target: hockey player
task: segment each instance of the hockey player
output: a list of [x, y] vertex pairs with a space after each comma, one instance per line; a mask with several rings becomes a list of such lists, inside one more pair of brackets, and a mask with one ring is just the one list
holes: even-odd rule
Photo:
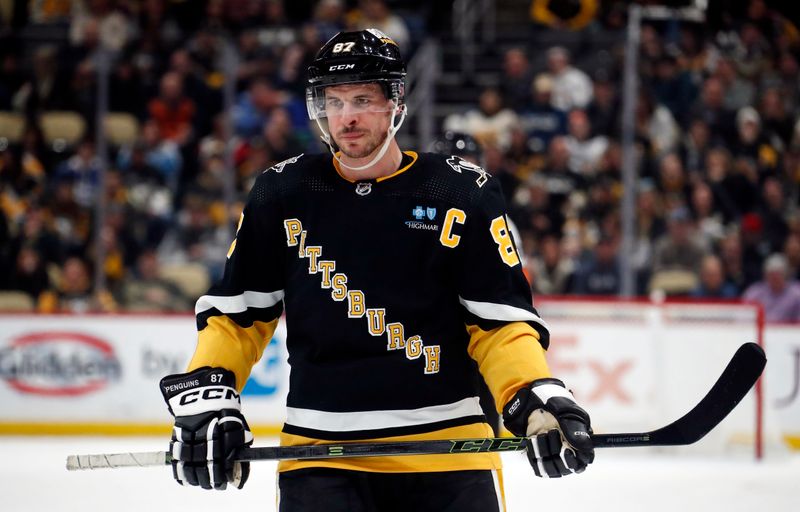
[[[406, 115], [404, 99], [405, 66], [394, 41], [378, 30], [339, 33], [322, 47], [308, 71], [307, 107], [333, 155], [300, 155], [263, 171], [252, 188], [229, 252], [223, 278], [196, 302], [198, 345], [186, 373], [166, 376], [160, 386], [175, 421], [171, 448], [174, 476], [180, 483], [216, 489], [244, 486], [249, 474], [249, 464], [232, 461], [234, 451], [253, 440], [240, 407], [239, 393], [285, 311], [291, 375], [281, 445], [304, 445], [336, 442], [470, 438], [491, 436], [477, 400], [480, 371], [503, 412], [504, 423], [513, 434], [532, 438], [527, 453], [536, 475], [556, 477], [582, 471], [593, 459], [589, 417], [561, 382], [551, 377], [544, 355], [550, 334], [534, 307], [505, 218], [503, 197], [495, 180], [480, 167], [459, 158], [400, 150], [394, 137]], [[503, 509], [500, 460], [495, 453], [326, 459], [281, 462], [278, 467], [279, 511], [359, 511], [363, 510], [488, 511]]]

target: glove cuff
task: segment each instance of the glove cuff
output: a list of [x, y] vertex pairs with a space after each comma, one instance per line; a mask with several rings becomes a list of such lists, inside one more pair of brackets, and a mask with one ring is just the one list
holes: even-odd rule
[[203, 367], [188, 373], [169, 375], [160, 380], [160, 388], [172, 416], [188, 416], [225, 409], [241, 410], [241, 400], [235, 384], [235, 374], [229, 370], [222, 368]]
[[553, 378], [536, 379], [530, 384], [520, 389], [503, 408], [503, 421], [506, 428], [516, 436], [523, 437], [527, 435], [529, 415], [537, 409], [545, 409], [545, 405], [550, 398], [555, 397], [567, 396], [571, 398], [571, 395], [561, 380]]

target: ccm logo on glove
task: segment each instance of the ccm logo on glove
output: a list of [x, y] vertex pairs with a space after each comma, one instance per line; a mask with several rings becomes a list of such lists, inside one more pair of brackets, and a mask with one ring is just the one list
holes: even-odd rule
[[240, 401], [240, 396], [234, 389], [227, 387], [207, 387], [200, 390], [193, 391], [180, 395], [179, 404], [182, 405], [188, 405], [200, 399], [205, 400], [223, 399]]

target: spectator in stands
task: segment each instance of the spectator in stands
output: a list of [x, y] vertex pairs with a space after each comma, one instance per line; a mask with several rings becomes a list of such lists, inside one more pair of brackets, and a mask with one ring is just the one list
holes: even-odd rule
[[156, 246], [162, 239], [171, 221], [173, 213], [173, 195], [162, 174], [148, 163], [145, 150], [140, 144], [133, 148], [128, 166], [122, 170], [121, 179], [124, 186], [126, 202], [131, 218], [129, 222], [139, 239], [137, 245], [144, 246]]
[[712, 136], [708, 125], [704, 120], [697, 118], [690, 121], [687, 129], [684, 133], [679, 149], [679, 153], [681, 157], [684, 167], [691, 176], [699, 176], [703, 175], [707, 154], [712, 146]]
[[197, 108], [193, 101], [184, 94], [182, 77], [179, 73], [172, 71], [166, 73], [160, 80], [159, 95], [148, 102], [148, 113], [151, 119], [155, 121], [158, 127], [160, 136], [181, 146], [187, 145], [194, 136], [193, 124], [195, 120]]
[[703, 259], [701, 264], [698, 287], [691, 291], [691, 296], [696, 298], [713, 299], [736, 299], [740, 292], [734, 284], [726, 280], [722, 262], [720, 258], [713, 254], [708, 254]]
[[54, 230], [65, 254], [77, 254], [84, 250], [90, 243], [90, 237], [92, 230], [92, 223], [93, 209], [81, 205], [75, 200], [73, 184], [67, 181], [57, 181], [52, 184], [47, 201], [52, 216]]
[[784, 244], [783, 253], [787, 259], [789, 280], [795, 280], [800, 279], [800, 234], [794, 233], [788, 235]]
[[714, 74], [721, 82], [724, 92], [724, 98], [723, 103], [726, 108], [733, 111], [737, 111], [746, 106], [752, 105], [755, 98], [756, 88], [753, 82], [740, 77], [734, 61], [730, 56], [721, 56], [717, 62]]
[[761, 189], [761, 204], [757, 211], [763, 222], [764, 229], [763, 234], [764, 242], [768, 249], [769, 253], [780, 252], [783, 248], [787, 237], [789, 233], [789, 227], [786, 219], [786, 215], [788, 208], [783, 187], [777, 178], [769, 177], [763, 183]]
[[746, 277], [743, 266], [741, 235], [738, 230], [731, 230], [719, 244], [719, 255], [722, 262], [725, 275], [725, 280], [731, 282], [740, 290], [744, 290], [750, 283]]
[[483, 153], [483, 159], [478, 154], [470, 158], [465, 155], [459, 155], [483, 167], [491, 173], [494, 178], [498, 180], [503, 194], [507, 201], [511, 201], [522, 182], [518, 176], [521, 173], [522, 165], [518, 166], [515, 171], [515, 162], [512, 161], [512, 156], [503, 153], [496, 145], [489, 144], [482, 147]]
[[737, 37], [734, 41], [735, 43], [732, 56], [737, 65], [739, 73], [746, 78], [753, 80], [758, 78], [761, 74], [769, 69], [771, 48], [758, 26], [750, 20], [743, 20], [738, 30]]
[[745, 157], [757, 164], [759, 175], [775, 175], [780, 164], [779, 159], [780, 155], [779, 149], [785, 145], [775, 136], [769, 137], [761, 130], [761, 120], [757, 111], [753, 107], [747, 106], [739, 110], [736, 117], [737, 133], [737, 142], [733, 147], [733, 153], [735, 157]]
[[371, 28], [377, 29], [392, 38], [399, 47], [402, 54], [409, 54], [411, 49], [411, 37], [407, 26], [403, 18], [392, 12], [385, 0], [359, 0], [358, 5], [358, 9], [353, 13], [355, 17], [352, 24], [355, 29], [360, 30]]
[[45, 24], [58, 23], [67, 21], [80, 0], [60, 0], [58, 1], [36, 1], [28, 2], [28, 13], [32, 22], [38, 24]]
[[177, 192], [177, 187], [183, 166], [183, 158], [176, 142], [162, 138], [158, 124], [155, 120], [150, 119], [143, 124], [141, 135], [132, 145], [121, 148], [117, 157], [117, 164], [119, 168], [125, 170], [130, 168], [134, 152], [138, 151], [144, 154], [145, 162], [159, 172], [165, 182], [173, 193]]
[[547, 63], [548, 69], [553, 78], [553, 88], [551, 96], [551, 104], [556, 108], [563, 111], [569, 111], [575, 108], [584, 108], [591, 102], [593, 95], [592, 82], [584, 72], [571, 65], [569, 52], [564, 47], [552, 47], [547, 52]]
[[519, 47], [514, 47], [507, 50], [503, 56], [503, 65], [500, 80], [499, 90], [507, 105], [511, 108], [518, 112], [524, 109], [529, 104], [531, 92], [531, 85], [533, 78], [533, 71], [531, 68], [529, 60], [523, 48]]
[[106, 48], [116, 51], [122, 50], [131, 36], [130, 21], [123, 12], [117, 8], [116, 0], [90, 0], [84, 1], [76, 0], [77, 8], [73, 10], [70, 27], [70, 42], [74, 45], [82, 44], [86, 39], [88, 30], [95, 31], [98, 35], [100, 44]]
[[106, 291], [94, 290], [88, 264], [85, 260], [77, 256], [72, 256], [66, 259], [60, 270], [59, 284], [42, 293], [37, 306], [38, 311], [45, 313], [61, 312], [82, 313], [107, 311], [113, 311], [117, 308], [112, 296]]
[[726, 221], [737, 220], [745, 213], [753, 210], [758, 196], [757, 184], [735, 168], [729, 151], [725, 147], [718, 146], [713, 148], [707, 153], [704, 177], [709, 183], [714, 194], [715, 203], [721, 210]]
[[285, 91], [279, 89], [269, 80], [263, 77], [253, 80], [247, 90], [240, 94], [233, 112], [234, 131], [240, 137], [247, 138], [258, 135], [263, 129], [274, 109], [282, 107], [289, 113], [293, 128], [302, 132], [308, 132], [307, 116], [305, 106]]
[[289, 112], [284, 107], [279, 107], [274, 109], [268, 121], [264, 126], [261, 138], [270, 156], [271, 161], [271, 165], [286, 160], [303, 152], [308, 141], [301, 139], [302, 134], [298, 134], [293, 128]]
[[0, 52], [0, 110], [8, 111], [12, 110], [12, 98], [14, 94], [22, 85], [25, 79], [21, 66], [20, 59], [14, 52], [7, 52], [4, 54]]
[[775, 87], [779, 89], [781, 97], [790, 102], [796, 106], [796, 98], [800, 97], [800, 80], [797, 79], [800, 74], [800, 65], [798, 62], [798, 56], [791, 51], [785, 50], [780, 53], [777, 64], [777, 69], [775, 73], [762, 79], [762, 83], [768, 88]]
[[781, 97], [779, 89], [774, 87], [765, 90], [761, 96], [759, 106], [763, 128], [766, 133], [776, 135], [781, 141], [785, 147], [791, 142], [795, 122], [790, 112], [787, 108], [785, 101], [791, 101]]
[[[179, 75], [182, 88], [186, 97], [190, 99], [195, 106], [202, 106], [202, 108], [196, 108], [192, 123], [197, 133], [207, 133], [211, 127], [211, 121], [214, 113], [222, 110], [222, 95], [218, 88], [210, 87], [207, 83], [189, 51], [185, 48], [179, 48], [170, 54], [169, 69]], [[246, 65], [243, 62], [240, 68]]]
[[9, 217], [14, 222], [23, 212], [26, 206], [36, 203], [44, 191], [50, 162], [49, 153], [45, 147], [41, 130], [37, 124], [29, 122], [23, 129], [21, 148], [6, 147], [0, 154], [0, 183], [5, 185], [3, 193]]
[[669, 110], [662, 105], [656, 104], [654, 99], [649, 93], [642, 91], [639, 95], [636, 107], [635, 118], [637, 135], [641, 138], [650, 141], [654, 157], [658, 158], [674, 150], [678, 143], [680, 134], [678, 125]]
[[549, 235], [560, 235], [565, 218], [563, 213], [552, 200], [547, 190], [545, 181], [534, 173], [528, 180], [527, 186], [516, 196], [517, 206], [520, 212], [518, 218], [518, 228], [529, 233], [536, 239]]
[[730, 144], [734, 140], [735, 120], [735, 112], [727, 108], [724, 103], [724, 88], [720, 79], [714, 76], [709, 76], [702, 85], [702, 91], [700, 96], [690, 110], [690, 118], [693, 119], [697, 118], [701, 119], [709, 126], [709, 130], [714, 134], [718, 134], [726, 144]]
[[22, 216], [20, 225], [14, 230], [16, 234], [11, 241], [11, 254], [14, 259], [22, 247], [31, 247], [37, 252], [45, 263], [60, 263], [64, 255], [63, 247], [60, 240], [49, 224], [49, 211], [42, 206], [30, 205]]
[[658, 192], [652, 180], [648, 179], [642, 179], [639, 184], [637, 199], [636, 222], [636, 232], [633, 250], [630, 256], [630, 261], [635, 270], [639, 288], [636, 293], [642, 294], [646, 293], [651, 274], [653, 254], [653, 243], [666, 232], [666, 224], [662, 214], [662, 206]]
[[124, 54], [114, 65], [109, 84], [109, 111], [116, 112], [126, 112], [134, 115], [138, 120], [145, 117], [146, 94], [139, 71], [133, 60], [133, 55]]
[[71, 77], [69, 84], [70, 105], [69, 110], [79, 113], [86, 122], [88, 128], [88, 132], [91, 133], [95, 131], [97, 100], [97, 70], [93, 61], [87, 58], [80, 61], [75, 67], [74, 72]]
[[312, 19], [312, 23], [318, 32], [320, 40], [327, 41], [341, 31], [345, 29], [345, 24], [344, 20], [345, 14], [345, 2], [342, 0], [319, 0], [316, 4], [313, 10]]
[[213, 280], [221, 276], [227, 251], [232, 235], [223, 206], [216, 201], [209, 201], [208, 197], [196, 192], [187, 192], [175, 226], [167, 235], [157, 249], [160, 262], [173, 264], [187, 262], [201, 263], [205, 266]]
[[95, 204], [97, 189], [99, 184], [100, 162], [95, 150], [94, 142], [91, 138], [86, 138], [79, 143], [76, 153], [56, 168], [54, 175], [55, 182], [63, 181], [72, 184], [75, 201], [80, 205], [88, 208]]
[[697, 88], [690, 74], [679, 66], [678, 56], [673, 52], [666, 51], [657, 61], [652, 82], [649, 87], [658, 103], [665, 106], [679, 124], [686, 126], [687, 117], [697, 95]]
[[688, 177], [684, 169], [680, 158], [674, 153], [670, 153], [663, 156], [659, 163], [657, 184], [662, 195], [666, 210], [670, 210], [690, 204], [691, 191]]
[[595, 74], [593, 84], [593, 99], [586, 109], [594, 134], [610, 137], [618, 137], [620, 132], [620, 104], [617, 92], [617, 88], [613, 82], [605, 71], [600, 71]]
[[532, 280], [532, 289], [536, 295], [561, 295], [567, 292], [575, 267], [572, 259], [561, 255], [560, 239], [555, 235], [548, 235], [540, 239], [538, 249], [530, 260], [529, 268]]
[[578, 261], [570, 292], [580, 295], [615, 296], [621, 291], [621, 275], [618, 258], [617, 244], [615, 239], [603, 233], [595, 245], [585, 257]]
[[251, 26], [257, 30], [259, 40], [263, 46], [278, 49], [285, 48], [295, 43], [297, 39], [297, 35], [282, 0], [267, 0], [261, 3], [262, 10], [260, 16], [251, 20]]
[[763, 267], [764, 279], [755, 283], [746, 289], [742, 297], [745, 301], [754, 301], [760, 303], [764, 307], [765, 321], [770, 322], [795, 322], [800, 321], [800, 284], [789, 280], [787, 259], [782, 254], [776, 253], [766, 259]]
[[669, 212], [667, 218], [667, 232], [655, 242], [653, 257], [653, 281], [658, 280], [660, 272], [669, 279], [676, 279], [675, 288], [668, 284], [669, 289], [679, 293], [687, 293], [696, 286], [702, 260], [709, 252], [707, 245], [698, 238], [689, 210], [684, 207], [677, 207]]
[[254, 79], [261, 76], [269, 76], [273, 75], [277, 66], [276, 58], [279, 53], [279, 49], [270, 47], [262, 44], [258, 37], [258, 31], [254, 28], [241, 31], [237, 41], [237, 51], [240, 61], [236, 71], [237, 79], [238, 83], [248, 83]]
[[32, 73], [15, 93], [11, 100], [14, 110], [20, 111], [32, 116], [48, 110], [63, 110], [68, 109], [70, 102], [68, 95], [69, 90], [66, 78], [63, 73], [59, 72], [58, 59], [58, 49], [51, 45], [42, 45], [34, 51], [32, 65]]
[[145, 0], [139, 13], [137, 27], [140, 36], [150, 37], [157, 41], [160, 46], [167, 48], [173, 48], [179, 43], [184, 35], [181, 25], [167, 7], [167, 0]]
[[710, 186], [704, 181], [700, 180], [696, 180], [691, 187], [692, 187], [690, 207], [696, 222], [698, 233], [702, 238], [715, 245], [725, 236], [725, 226], [721, 212], [715, 207], [713, 193]]
[[160, 274], [160, 265], [156, 252], [152, 250], [144, 250], [137, 258], [134, 278], [127, 280], [122, 288], [120, 295], [121, 306], [131, 311], [168, 312], [179, 312], [191, 310], [190, 300], [186, 297], [176, 284], [163, 278]]
[[18, 250], [14, 265], [10, 270], [7, 280], [4, 284], [3, 289], [22, 291], [30, 295], [34, 301], [38, 300], [40, 294], [50, 287], [49, 277], [46, 269], [46, 265], [38, 251], [34, 248], [30, 246], [25, 245]]
[[316, 26], [310, 23], [306, 23], [299, 30], [299, 40], [287, 47], [280, 62], [276, 78], [289, 93], [303, 98], [305, 91], [305, 74], [308, 67], [311, 63], [319, 48], [324, 42], [319, 31]]
[[769, 255], [769, 246], [764, 237], [764, 224], [763, 220], [759, 214], [755, 212], [749, 212], [742, 216], [739, 225], [741, 244], [741, 249], [742, 269], [744, 281], [742, 289], [762, 278], [762, 264]]
[[588, 116], [584, 110], [576, 109], [570, 112], [568, 116], [568, 135], [564, 138], [570, 156], [568, 165], [572, 171], [583, 176], [590, 177], [596, 174], [599, 163], [609, 145], [608, 137], [600, 135], [594, 135]]
[[531, 97], [519, 111], [519, 120], [520, 126], [527, 136], [528, 140], [528, 148], [534, 153], [538, 154], [545, 153], [553, 137], [566, 134], [566, 113], [551, 106], [551, 96], [553, 85], [552, 77], [546, 73], [541, 73], [532, 81]]
[[557, 209], [563, 209], [572, 194], [581, 191], [585, 191], [588, 182], [586, 177], [572, 170], [569, 165], [570, 161], [570, 152], [566, 137], [558, 136], [550, 141], [544, 167], [536, 174], [539, 178], [544, 180], [545, 186], [552, 202]]
[[489, 87], [482, 90], [480, 94], [477, 108], [473, 108], [462, 114], [454, 114], [447, 117], [444, 123], [444, 129], [448, 131], [468, 133], [482, 144], [494, 144], [503, 150], [507, 150], [510, 146], [512, 129], [519, 125], [519, 118], [514, 111], [504, 106], [503, 99], [496, 88]]

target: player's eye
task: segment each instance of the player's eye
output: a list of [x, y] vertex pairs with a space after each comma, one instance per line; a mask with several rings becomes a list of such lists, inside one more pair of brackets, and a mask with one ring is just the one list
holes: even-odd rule
[[329, 110], [341, 110], [343, 106], [343, 102], [339, 99], [337, 98], [330, 98], [326, 100], [326, 109]]

